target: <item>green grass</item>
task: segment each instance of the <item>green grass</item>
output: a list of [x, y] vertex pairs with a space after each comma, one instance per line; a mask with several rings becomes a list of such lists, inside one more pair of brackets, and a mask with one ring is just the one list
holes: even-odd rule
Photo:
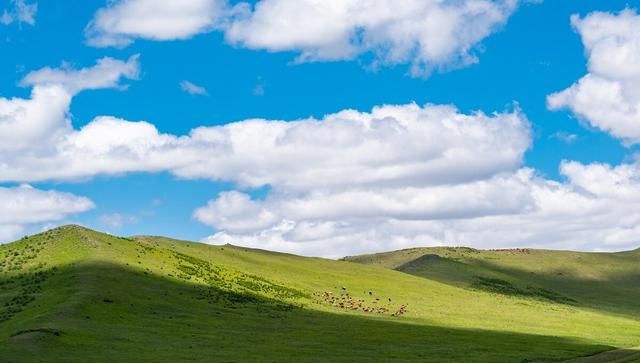
[[529, 295], [533, 298], [581, 307], [582, 309], [602, 312], [623, 317], [636, 318], [640, 310], [640, 250], [615, 253], [584, 253], [568, 251], [555, 251], [522, 249], [483, 251], [466, 248], [416, 248], [406, 250], [346, 258], [346, 260], [389, 268], [466, 289], [483, 289], [489, 292], [507, 295]]
[[636, 363], [640, 362], [640, 348], [633, 348], [631, 349], [620, 349], [604, 352], [597, 354], [589, 356], [583, 357], [578, 358], [567, 361], [564, 363], [632, 363]]
[[[581, 273], [548, 274], [539, 266], [523, 269], [511, 255], [496, 252], [475, 260], [480, 251], [448, 252], [437, 257], [413, 256], [366, 256], [355, 260], [379, 265], [311, 258], [229, 246], [211, 246], [156, 237], [120, 238], [69, 225], [0, 247], [0, 356], [3, 362], [115, 362], [139, 361], [158, 362], [331, 361], [506, 362], [559, 361], [609, 350], [640, 345], [640, 328], [633, 271], [620, 267], [621, 261], [638, 262], [638, 255], [593, 255], [611, 266], [581, 267], [588, 254], [575, 261], [561, 256], [545, 264], [564, 269], [579, 269]], [[370, 313], [364, 309], [384, 306], [386, 313]], [[407, 312], [398, 317], [390, 316], [404, 305]], [[587, 293], [592, 286], [615, 286]], [[336, 298], [333, 305], [322, 296], [329, 293]], [[585, 286], [567, 288], [571, 283]], [[434, 261], [439, 268], [428, 267]]]

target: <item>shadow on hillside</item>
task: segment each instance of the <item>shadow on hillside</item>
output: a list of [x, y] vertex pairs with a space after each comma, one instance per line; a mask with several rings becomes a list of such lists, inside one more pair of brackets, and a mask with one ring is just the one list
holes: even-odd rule
[[[134, 361], [157, 362], [231, 362], [252, 361], [341, 362], [374, 361], [462, 362], [528, 362], [580, 356], [613, 348], [563, 338], [475, 329], [460, 329], [414, 324], [402, 319], [335, 314], [316, 311], [253, 295], [231, 293], [152, 274], [118, 265], [94, 264], [75, 265], [57, 269], [41, 284], [42, 291], [8, 321], [0, 322], [0, 352], [3, 362], [117, 362]], [[51, 308], [52, 312], [45, 318], [38, 316], [47, 302], [61, 298], [55, 294], [65, 294], [64, 303]], [[2, 286], [22, 287], [6, 283]]]
[[626, 362], [637, 362], [636, 359], [640, 359], [640, 350], [636, 349], [618, 349], [614, 350], [605, 352], [598, 354], [577, 358], [566, 361], [561, 363], [608, 363], [615, 362], [619, 363]]
[[[478, 283], [487, 278], [502, 279], [520, 290], [527, 291], [528, 287], [535, 289], [542, 289], [558, 297], [559, 299], [539, 297], [543, 300], [588, 308], [633, 319], [638, 319], [640, 311], [640, 272], [635, 272], [619, 275], [611, 275], [608, 279], [598, 280], [582, 278], [564, 270], [560, 265], [558, 269], [544, 273], [536, 273], [523, 269], [502, 266], [483, 259], [466, 257], [463, 262], [435, 255], [426, 254], [395, 269], [396, 270], [443, 283], [460, 287], [478, 287]], [[640, 265], [640, 258], [636, 255], [625, 256], [619, 258], [634, 261]], [[503, 295], [516, 295], [505, 289]], [[491, 292], [500, 293], [497, 289], [487, 289]]]

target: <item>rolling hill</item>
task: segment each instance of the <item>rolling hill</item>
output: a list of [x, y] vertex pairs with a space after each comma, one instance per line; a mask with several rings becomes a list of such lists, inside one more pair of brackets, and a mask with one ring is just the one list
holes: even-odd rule
[[417, 249], [348, 258], [342, 261], [303, 257], [231, 246], [212, 246], [158, 237], [117, 237], [75, 226], [65, 226], [0, 246], [0, 355], [2, 362], [217, 362], [290, 361], [303, 362], [406, 361], [431, 362], [524, 362], [561, 361], [611, 350], [609, 361], [631, 361], [636, 352], [627, 348], [640, 345], [640, 252], [596, 254], [526, 250], [500, 251], [478, 251], [470, 249]]
[[640, 311], [640, 250], [614, 253], [591, 253], [526, 249], [480, 250], [462, 247], [438, 247], [434, 248], [416, 248], [377, 254], [349, 257], [344, 257], [345, 261], [355, 262], [387, 268], [462, 288], [492, 292], [515, 297], [534, 298], [552, 301], [595, 311], [604, 311], [617, 316], [637, 316]]

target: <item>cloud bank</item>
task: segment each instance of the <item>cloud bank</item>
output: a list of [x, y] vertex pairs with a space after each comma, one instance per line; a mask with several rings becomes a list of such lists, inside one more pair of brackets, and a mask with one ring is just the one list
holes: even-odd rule
[[273, 194], [262, 200], [251, 200], [248, 195], [236, 192], [224, 193], [195, 212], [195, 218], [220, 230], [205, 240], [211, 244], [232, 243], [255, 247], [280, 250], [309, 255], [339, 256], [421, 246], [446, 245], [462, 245], [483, 248], [529, 247], [599, 251], [637, 248], [640, 237], [638, 200], [640, 168], [637, 164], [625, 164], [615, 167], [602, 164], [585, 165], [575, 162], [564, 162], [560, 170], [568, 181], [562, 183], [545, 179], [526, 168], [478, 182], [422, 188], [403, 188], [340, 192], [313, 192], [299, 196]]
[[[80, 129], [73, 127], [67, 117], [71, 100], [78, 91], [99, 88], [122, 88], [124, 79], [135, 79], [140, 70], [137, 57], [125, 61], [104, 58], [91, 68], [75, 69], [68, 67], [38, 70], [27, 75], [22, 83], [33, 88], [31, 98], [0, 99], [0, 128], [12, 134], [0, 143], [0, 182], [19, 182], [77, 179], [134, 172], [169, 172], [181, 178], [234, 182], [239, 188], [222, 193], [195, 211], [193, 217], [215, 230], [206, 240], [211, 243], [231, 243], [311, 255], [337, 256], [421, 245], [466, 245], [480, 247], [509, 247], [520, 246], [590, 250], [611, 250], [635, 247], [640, 237], [640, 165], [633, 162], [616, 166], [565, 161], [559, 166], [564, 181], [549, 180], [523, 165], [523, 156], [531, 145], [530, 123], [518, 108], [490, 114], [475, 112], [466, 114], [449, 105], [380, 105], [367, 112], [346, 109], [317, 119], [281, 120], [250, 119], [219, 126], [202, 126], [183, 136], [162, 133], [150, 122], [125, 120], [110, 116], [98, 116]], [[68, 195], [72, 208], [58, 208], [61, 214], [90, 209], [90, 201], [82, 203]], [[5, 232], [31, 221], [3, 221]], [[251, 189], [266, 187], [265, 197], [252, 197]], [[61, 216], [41, 213], [51, 220]]]
[[260, 0], [253, 4], [243, 1], [232, 6], [225, 0], [185, 0], [180, 2], [149, 0], [119, 0], [98, 11], [85, 31], [89, 44], [96, 46], [126, 46], [137, 38], [153, 40], [171, 40], [184, 39], [215, 30], [223, 32], [231, 44], [252, 49], [262, 49], [275, 52], [292, 51], [299, 53], [297, 61], [326, 61], [352, 59], [364, 54], [373, 54], [374, 65], [393, 64], [409, 64], [412, 75], [427, 75], [434, 70], [442, 70], [465, 66], [477, 62], [476, 49], [480, 42], [503, 26], [519, 4], [517, 0], [464, 0], [460, 1], [420, 0], [317, 1], [311, 0]]

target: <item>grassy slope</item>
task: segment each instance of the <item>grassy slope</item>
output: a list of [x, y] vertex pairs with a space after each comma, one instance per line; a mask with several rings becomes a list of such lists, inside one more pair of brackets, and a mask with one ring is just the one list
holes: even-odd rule
[[[480, 290], [508, 296], [538, 300], [556, 301], [563, 305], [574, 306], [586, 311], [600, 312], [612, 316], [624, 317], [637, 320], [640, 312], [640, 250], [614, 253], [584, 253], [568, 251], [554, 251], [525, 249], [484, 251], [467, 248], [434, 247], [436, 248], [416, 248], [384, 253], [347, 257], [343, 260], [396, 270], [469, 290]], [[537, 291], [552, 292], [552, 295], [536, 293]], [[485, 283], [486, 281], [499, 283]]]
[[565, 297], [575, 300], [572, 304], [596, 311], [603, 311], [620, 316], [636, 318], [640, 312], [640, 250], [615, 253], [588, 253], [524, 249], [483, 251], [466, 248], [415, 248], [393, 252], [344, 258], [350, 261], [390, 268], [462, 288], [477, 287], [482, 288], [482, 279], [494, 279], [507, 282], [510, 286], [522, 291], [530, 287], [551, 291]]
[[[71, 225], [0, 247], [0, 356], [6, 362], [94, 362], [143, 360], [152, 362], [169, 361], [353, 361], [520, 362], [537, 359], [559, 360], [614, 348], [640, 346], [640, 329], [634, 304], [599, 309], [580, 300], [575, 304], [563, 304], [528, 296], [513, 296], [466, 288], [463, 273], [451, 279], [444, 269], [427, 279], [384, 268], [353, 263], [295, 256], [229, 246], [217, 247], [146, 236], [135, 240], [116, 238]], [[342, 287], [369, 306], [386, 305], [394, 312], [402, 304], [408, 304], [408, 312], [400, 317], [339, 309], [314, 296], [315, 292], [331, 292], [339, 297]], [[576, 281], [591, 283], [595, 268], [575, 277]], [[407, 268], [412, 259], [398, 259], [391, 267]], [[615, 269], [609, 276], [625, 280], [631, 276]], [[503, 265], [516, 272], [515, 259]], [[603, 300], [612, 303], [623, 298], [616, 295]]]

